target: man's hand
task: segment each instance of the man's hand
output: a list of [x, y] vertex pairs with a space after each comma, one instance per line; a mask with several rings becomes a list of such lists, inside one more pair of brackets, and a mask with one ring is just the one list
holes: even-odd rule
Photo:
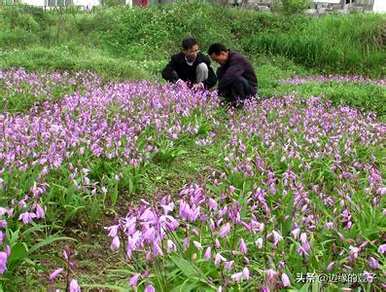
[[200, 83], [194, 84], [192, 88], [192, 90], [201, 90], [205, 89], [205, 87], [203, 83], [201, 81]]

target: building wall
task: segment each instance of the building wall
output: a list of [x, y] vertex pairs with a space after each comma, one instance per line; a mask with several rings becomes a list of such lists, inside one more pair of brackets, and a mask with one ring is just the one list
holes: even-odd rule
[[94, 6], [101, 5], [100, 0], [21, 0], [21, 3], [34, 6], [42, 6], [40, 7], [47, 6], [55, 6], [55, 2], [59, 5], [62, 5], [59, 3], [71, 3], [76, 6], [82, 6], [90, 9]]
[[45, 6], [45, 0], [21, 0], [21, 3], [34, 6]]
[[93, 6], [97, 6], [101, 4], [100, 1], [101, 0], [73, 0], [73, 4], [76, 6], [81, 6], [88, 7], [90, 10]]
[[374, 4], [373, 9], [374, 12], [386, 12], [386, 0], [374, 0]]
[[326, 3], [335, 4], [339, 4], [343, 1], [339, 0], [313, 0], [314, 3]]

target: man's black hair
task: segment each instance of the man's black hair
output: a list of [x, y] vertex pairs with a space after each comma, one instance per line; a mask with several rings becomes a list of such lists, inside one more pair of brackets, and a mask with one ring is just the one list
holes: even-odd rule
[[225, 52], [229, 50], [222, 44], [220, 43], [214, 43], [209, 47], [208, 51], [208, 55], [212, 55], [214, 52], [217, 56], [218, 55], [222, 52]]
[[185, 38], [182, 42], [182, 48], [185, 50], [191, 49], [194, 45], [198, 44], [196, 39], [193, 37], [189, 37]]

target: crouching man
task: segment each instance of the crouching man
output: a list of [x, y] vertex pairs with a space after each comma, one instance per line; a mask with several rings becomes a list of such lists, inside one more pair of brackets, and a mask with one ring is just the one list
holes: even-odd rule
[[214, 43], [209, 47], [208, 54], [212, 59], [221, 65], [217, 70], [218, 86], [218, 94], [224, 98], [231, 106], [241, 106], [246, 99], [256, 96], [257, 92], [257, 79], [253, 67], [247, 58], [236, 52], [234, 52], [228, 49], [222, 44], [218, 43]]
[[210, 89], [216, 84], [217, 80], [216, 76], [211, 66], [209, 57], [201, 53], [197, 41], [192, 37], [188, 37], [182, 41], [182, 51], [179, 53], [172, 56], [171, 59], [162, 72], [162, 77], [166, 80], [170, 82], [179, 84], [183, 86], [185, 85], [194, 89], [199, 88], [206, 89]]

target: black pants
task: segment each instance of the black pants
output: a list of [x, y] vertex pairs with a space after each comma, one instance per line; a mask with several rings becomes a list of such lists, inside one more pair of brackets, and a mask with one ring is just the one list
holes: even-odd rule
[[243, 101], [248, 98], [252, 96], [253, 96], [253, 89], [248, 82], [244, 77], [235, 77], [234, 81], [227, 87], [221, 90], [220, 95], [220, 96], [224, 97], [225, 101], [229, 103], [231, 104], [229, 105], [236, 106], [242, 104]]

